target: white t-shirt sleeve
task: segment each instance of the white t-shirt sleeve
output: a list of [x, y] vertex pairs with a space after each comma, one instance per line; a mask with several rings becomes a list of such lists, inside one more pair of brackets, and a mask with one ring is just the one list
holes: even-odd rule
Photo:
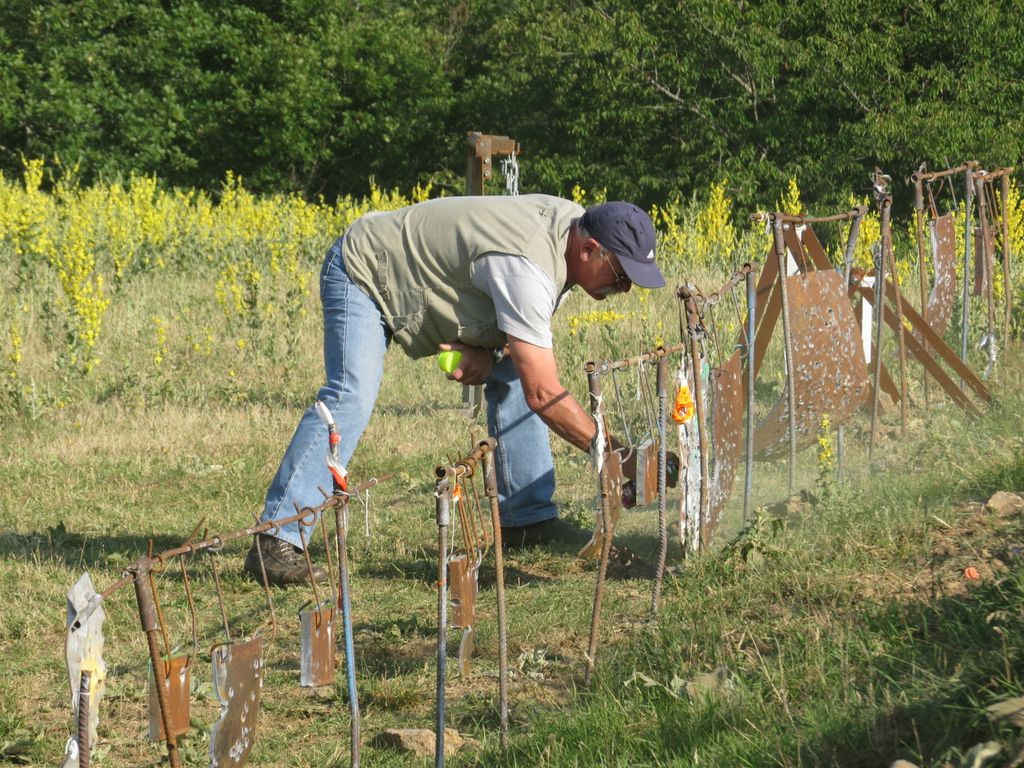
[[553, 348], [551, 321], [557, 301], [555, 285], [551, 279], [544, 271], [524, 257], [500, 253], [490, 253], [477, 258], [471, 266], [471, 279], [474, 286], [488, 295], [495, 305], [498, 328], [507, 334], [544, 348]]

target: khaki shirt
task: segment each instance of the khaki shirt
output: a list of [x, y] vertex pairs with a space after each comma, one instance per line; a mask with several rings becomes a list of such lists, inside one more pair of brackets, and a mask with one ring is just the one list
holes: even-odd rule
[[435, 355], [439, 344], [457, 341], [486, 349], [505, 345], [506, 336], [497, 326], [495, 309], [490, 297], [471, 283], [470, 264], [486, 253], [505, 253], [527, 258], [550, 276], [559, 294], [567, 282], [565, 254], [571, 222], [583, 215], [584, 208], [570, 201], [546, 195], [526, 195], [514, 197], [441, 197], [395, 211], [369, 214], [356, 221], [345, 235], [343, 254], [348, 275], [377, 303], [394, 338], [412, 358]]

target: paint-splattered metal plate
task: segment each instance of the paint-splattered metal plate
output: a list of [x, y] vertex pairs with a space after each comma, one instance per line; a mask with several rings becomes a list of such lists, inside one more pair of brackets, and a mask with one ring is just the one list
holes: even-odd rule
[[[818, 271], [786, 278], [789, 307], [794, 372], [796, 445], [799, 450], [814, 443], [823, 416], [827, 414], [833, 428], [845, 423], [868, 398], [870, 387], [863, 355], [859, 347], [857, 324], [840, 274], [834, 271]], [[789, 452], [788, 398], [784, 395], [755, 431], [754, 443], [755, 456], [766, 459], [779, 458]]]
[[212, 726], [210, 738], [210, 754], [211, 768], [219, 768], [244, 765], [254, 744], [264, 676], [263, 651], [262, 639], [257, 637], [244, 642], [226, 643], [215, 646], [211, 651], [214, 689], [221, 705], [221, 718]]

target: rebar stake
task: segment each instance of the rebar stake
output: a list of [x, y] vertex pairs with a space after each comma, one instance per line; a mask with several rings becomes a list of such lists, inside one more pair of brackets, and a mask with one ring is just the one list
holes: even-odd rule
[[508, 698], [508, 664], [507, 629], [503, 545], [501, 531], [500, 513], [492, 441], [489, 445], [491, 450], [484, 454], [485, 489], [490, 505], [494, 541], [496, 580], [496, 594], [498, 621], [499, 653], [499, 709], [501, 749], [508, 750], [509, 711]]
[[80, 683], [77, 702], [78, 707], [77, 742], [79, 759], [78, 764], [79, 768], [89, 768], [91, 760], [90, 752], [91, 748], [90, 741], [89, 724], [91, 700], [91, 671], [81, 670], [80, 675]]
[[[613, 535], [612, 518], [609, 507], [611, 503], [609, 495], [607, 461], [601, 463], [599, 475], [601, 498], [601, 512], [602, 542], [591, 621], [590, 633], [584, 673], [584, 684], [589, 686], [594, 669], [599, 638], [600, 620], [605, 582]], [[599, 374], [596, 370], [588, 371], [588, 386], [593, 412], [599, 424], [603, 424], [604, 415]], [[605, 445], [596, 445], [595, 450], [602, 454], [607, 453], [607, 441]]]
[[[961, 359], [965, 364], [967, 362], [969, 342], [969, 284], [968, 277], [971, 267], [973, 231], [972, 219], [973, 215], [973, 201], [974, 193], [973, 170], [977, 163], [970, 161], [965, 166], [965, 184], [966, 188], [965, 201], [965, 245], [963, 279], [962, 300]], [[963, 378], [960, 378], [960, 387], [963, 388]]]
[[746, 440], [745, 450], [746, 456], [744, 483], [743, 526], [748, 524], [752, 502], [754, 439], [754, 403], [756, 314], [756, 283], [754, 269], [752, 268], [745, 274], [747, 307], [748, 311], [747, 346], [746, 352], [747, 365]]
[[447, 540], [452, 488], [448, 476], [437, 480], [435, 491], [435, 507], [438, 530], [438, 632], [436, 698], [435, 766], [440, 768], [444, 765], [446, 661], [447, 647], [446, 639], [447, 619]]
[[773, 239], [775, 254], [778, 262], [784, 349], [787, 380], [786, 384], [788, 416], [789, 462], [788, 491], [790, 496], [794, 493], [795, 485], [796, 457], [796, 419], [795, 374], [792, 352], [791, 329], [787, 286], [788, 270], [787, 250], [784, 241], [783, 229], [784, 225], [782, 219], [776, 216], [773, 220]]
[[361, 745], [361, 718], [356, 681], [356, 673], [348, 557], [347, 552], [347, 526], [348, 496], [339, 490], [335, 491], [341, 495], [339, 503], [335, 506], [336, 524], [336, 541], [339, 569], [339, 607], [342, 613], [342, 617], [346, 662], [346, 670], [350, 715], [350, 753], [351, 765], [356, 768], [360, 765]]
[[668, 534], [666, 514], [667, 478], [667, 429], [668, 409], [667, 405], [668, 395], [668, 361], [665, 355], [657, 360], [656, 377], [656, 387], [659, 404], [658, 419], [659, 446], [658, 463], [658, 523], [659, 543], [658, 560], [651, 600], [651, 617], [657, 616], [660, 606], [661, 593], [667, 557], [668, 543]]
[[[129, 570], [133, 578], [142, 629], [146, 634], [151, 663], [155, 672], [161, 662], [161, 656], [159, 646], [156, 610], [148, 576], [153, 561], [146, 557], [142, 563]], [[155, 685], [164, 730], [169, 762], [172, 768], [181, 768], [180, 757], [176, 737], [172, 729], [167, 692], [162, 684]]]
[[[920, 303], [920, 314], [927, 319], [928, 315], [928, 278], [924, 247], [925, 228], [924, 219], [924, 197], [923, 182], [918, 174], [914, 174], [913, 178], [915, 190], [914, 206], [915, 212], [919, 281]], [[927, 371], [922, 365], [922, 377], [925, 414], [929, 413], [930, 405], [929, 384]], [[928, 349], [927, 343], [922, 336], [920, 340], [926, 353]]]

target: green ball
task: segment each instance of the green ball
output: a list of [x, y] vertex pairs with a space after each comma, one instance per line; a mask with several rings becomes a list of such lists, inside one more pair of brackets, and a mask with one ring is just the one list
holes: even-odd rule
[[458, 366], [461, 360], [462, 352], [455, 350], [447, 350], [439, 353], [438, 358], [438, 365], [441, 370], [447, 374], [452, 373]]

